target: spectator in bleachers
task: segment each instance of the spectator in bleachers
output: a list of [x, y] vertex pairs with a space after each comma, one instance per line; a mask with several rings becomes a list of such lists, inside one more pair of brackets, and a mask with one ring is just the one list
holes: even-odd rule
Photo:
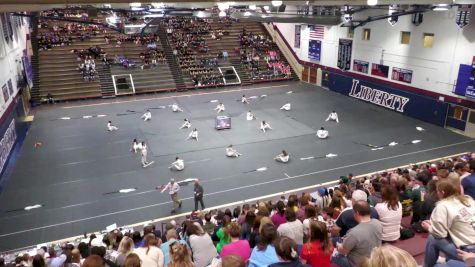
[[[345, 236], [347, 232], [358, 224], [352, 208], [348, 208], [343, 211], [338, 217], [333, 227], [332, 232], [332, 236], [337, 237], [337, 236], [341, 237]], [[367, 202], [367, 196], [365, 192], [361, 190], [355, 190], [352, 194], [352, 202], [353, 204], [359, 201], [363, 201]], [[379, 219], [377, 211], [372, 207], [370, 207], [371, 218]]]
[[153, 233], [149, 233], [143, 237], [144, 242], [143, 246], [138, 248], [134, 250], [134, 253], [138, 255], [142, 263], [142, 267], [164, 267], [164, 257], [163, 253], [160, 248], [157, 247], [158, 243], [157, 239]]
[[167, 267], [195, 267], [191, 259], [191, 253], [188, 249], [187, 245], [182, 243], [175, 242], [170, 245], [170, 262]]
[[296, 214], [293, 209], [286, 209], [285, 214], [286, 220], [287, 222], [280, 225], [277, 229], [278, 233], [279, 231], [280, 236], [285, 236], [290, 238], [295, 241], [298, 245], [302, 245], [303, 243], [303, 225], [301, 221], [297, 219]]
[[430, 220], [423, 222], [422, 226], [427, 229], [428, 228], [430, 234], [427, 240], [424, 261], [424, 266], [434, 266], [439, 256], [439, 252], [443, 252], [447, 259], [461, 260], [457, 253], [456, 248], [465, 245], [473, 244], [475, 237], [474, 219], [475, 217], [475, 201], [469, 196], [461, 196], [458, 185], [452, 181], [444, 180], [437, 183], [437, 194], [440, 199], [432, 213]]
[[60, 256], [57, 256], [56, 249], [55, 251], [54, 247], [50, 247], [48, 250], [49, 257], [46, 260], [47, 265], [50, 267], [62, 267], [65, 262], [66, 262], [67, 258], [67, 256], [63, 253], [62, 252]]
[[282, 224], [287, 222], [286, 218], [285, 217], [285, 205], [283, 201], [278, 201], [276, 204], [276, 208], [275, 206], [276, 211], [272, 217], [271, 218], [272, 222], [275, 226], [277, 228]]
[[275, 246], [276, 252], [280, 261], [276, 263], [269, 265], [269, 267], [306, 267], [309, 265], [305, 265], [300, 262], [296, 243], [293, 239], [284, 236], [278, 239]]
[[332, 257], [332, 261], [341, 267], [358, 266], [362, 264], [366, 257], [369, 257], [372, 249], [381, 245], [382, 231], [382, 225], [378, 220], [371, 217], [371, 209], [366, 200], [355, 200], [352, 208], [353, 218], [356, 222], [356, 226], [350, 229], [348, 233], [345, 237], [342, 243], [337, 242], [336, 247], [338, 254]]
[[385, 242], [394, 242], [400, 238], [400, 228], [402, 217], [402, 206], [399, 200], [398, 193], [394, 187], [390, 186], [384, 186], [382, 189], [382, 198], [383, 202], [379, 203], [374, 207], [377, 212], [383, 228], [382, 241]]
[[162, 250], [164, 257], [164, 266], [168, 266], [168, 265], [170, 261], [170, 247], [173, 243], [177, 242], [178, 243], [185, 244], [186, 246], [186, 241], [182, 240], [178, 240], [178, 236], [176, 230], [174, 229], [169, 229], [166, 233], [166, 239], [167, 241], [160, 245], [160, 249]]
[[463, 188], [464, 192], [464, 194], [471, 196], [474, 200], [475, 198], [475, 159], [472, 159], [469, 163], [469, 167], [472, 173], [470, 175], [466, 175], [465, 177], [461, 179], [461, 184]]
[[215, 226], [211, 221], [211, 213], [209, 212], [207, 213], [206, 213], [204, 217], [205, 221], [203, 227], [202, 227], [205, 233], [209, 234], [211, 236], [213, 234]]
[[131, 253], [133, 252], [134, 246], [133, 240], [129, 237], [128, 236], [124, 236], [120, 242], [119, 244], [118, 251], [119, 254], [117, 255], [115, 263], [119, 266], [124, 266], [125, 260], [127, 256]]
[[84, 261], [82, 265], [82, 267], [104, 267], [104, 263], [102, 258], [100, 256], [96, 255], [89, 255]]
[[379, 247], [374, 248], [371, 252], [370, 256], [362, 265], [362, 267], [417, 267], [418, 265], [414, 258], [406, 251], [394, 246], [388, 245], [387, 244]]
[[126, 258], [123, 266], [126, 267], [141, 267], [141, 261], [137, 254], [133, 253], [130, 253]]
[[254, 222], [256, 218], [256, 213], [252, 210], [248, 210], [246, 214], [244, 222], [242, 223], [240, 239], [244, 239], [249, 240], [254, 223]]
[[329, 239], [329, 235], [326, 224], [315, 219], [312, 219], [309, 225], [309, 241], [304, 244], [301, 251], [300, 256], [302, 262], [308, 264], [313, 267], [331, 267], [331, 258], [333, 251], [333, 245]]
[[246, 267], [246, 264], [240, 256], [234, 254], [230, 254], [223, 258], [221, 262], [221, 267]]
[[[44, 259], [42, 255], [37, 254], [37, 255], [34, 256], [32, 262], [32, 267], [47, 267], [47, 266]], [[5, 266], [3, 258], [0, 258], [0, 265], [1, 267]]]
[[277, 234], [276, 227], [271, 223], [266, 223], [260, 227], [260, 240], [258, 244], [253, 248], [249, 262], [249, 267], [254, 267], [267, 266], [274, 263], [278, 262], [279, 260], [276, 253], [274, 244], [278, 237], [278, 232]]
[[248, 240], [241, 240], [239, 239], [241, 227], [237, 222], [231, 222], [226, 228], [225, 230], [230, 237], [231, 238], [231, 242], [223, 246], [220, 255], [221, 259], [230, 254], [234, 254], [239, 255], [246, 263], [251, 255], [251, 249]]
[[208, 266], [217, 255], [216, 249], [211, 238], [208, 234], [204, 232], [200, 225], [190, 222], [186, 222], [186, 233], [190, 247], [192, 251], [193, 261], [196, 267], [203, 267]]

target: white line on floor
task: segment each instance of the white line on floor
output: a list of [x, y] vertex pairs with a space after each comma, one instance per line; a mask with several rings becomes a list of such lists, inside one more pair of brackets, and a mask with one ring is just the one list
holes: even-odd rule
[[[242, 186], [205, 194], [207, 196], [215, 195], [229, 192], [273, 183], [282, 181], [295, 179], [311, 175], [313, 175], [346, 168], [387, 160], [426, 152], [455, 146], [463, 144], [471, 143], [475, 142], [475, 140], [469, 140], [461, 142], [417, 151], [376, 159], [358, 163], [351, 164], [323, 170], [297, 175], [259, 183]], [[112, 212], [84, 218], [63, 222], [17, 231], [4, 234], [1, 234], [0, 237], [5, 237], [38, 230], [45, 229], [68, 224], [91, 220], [94, 219], [123, 213], [145, 209], [160, 206], [171, 203], [171, 200], [166, 202], [153, 204], [119, 211]], [[182, 198], [182, 200], [189, 200], [194, 198], [192, 196], [187, 198]]]
[[206, 159], [198, 160], [186, 162], [188, 164], [192, 164], [196, 163], [205, 162], [210, 160], [212, 160], [208, 158]]
[[290, 178], [290, 176], [288, 174], [284, 172], [283, 174], [288, 178]]
[[138, 99], [130, 100], [118, 101], [102, 103], [91, 104], [77, 105], [73, 106], [61, 107], [64, 109], [68, 109], [93, 106], [98, 106], [114, 104], [127, 103], [144, 101], [148, 101], [164, 99], [176, 98], [185, 97], [195, 96], [208, 95], [219, 94], [236, 92], [245, 91], [257, 90], [273, 88], [280, 87], [286, 87], [289, 85], [273, 85], [275, 86], [259, 87], [255, 88], [239, 89], [228, 90], [224, 91], [212, 92], [208, 92], [202, 93], [204, 92], [196, 93], [179, 95], [156, 97], [145, 99]]

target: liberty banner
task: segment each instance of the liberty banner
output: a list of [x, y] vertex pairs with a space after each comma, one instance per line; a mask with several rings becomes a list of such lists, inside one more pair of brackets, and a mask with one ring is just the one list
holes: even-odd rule
[[321, 40], [309, 40], [309, 52], [308, 56], [310, 60], [320, 61], [321, 57]]

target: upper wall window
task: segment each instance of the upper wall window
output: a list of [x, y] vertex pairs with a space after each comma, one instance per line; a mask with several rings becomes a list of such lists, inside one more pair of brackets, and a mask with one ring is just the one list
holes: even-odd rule
[[411, 34], [410, 32], [402, 31], [401, 34], [401, 44], [409, 44], [410, 42], [410, 38]]
[[424, 33], [423, 36], [423, 47], [426, 48], [432, 48], [434, 40], [434, 34], [432, 33]]
[[367, 41], [370, 40], [371, 30], [369, 29], [363, 29], [363, 37], [362, 39]]
[[354, 36], [354, 29], [352, 27], [348, 27], [347, 38], [353, 38]]

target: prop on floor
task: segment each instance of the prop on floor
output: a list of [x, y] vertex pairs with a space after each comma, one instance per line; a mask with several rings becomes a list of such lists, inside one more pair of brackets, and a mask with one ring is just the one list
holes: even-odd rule
[[36, 142], [34, 145], [35, 148], [38, 148], [42, 146], [42, 142]]
[[33, 209], [37, 209], [43, 207], [41, 204], [36, 204], [34, 205], [29, 206], [22, 208], [14, 209], [6, 211], [8, 213], [12, 212], [25, 211], [29, 211]]
[[116, 194], [120, 193], [124, 194], [132, 192], [137, 190], [137, 188], [129, 188], [127, 189], [122, 189], [115, 191], [105, 193], [102, 195]]
[[307, 160], [314, 159], [331, 158], [339, 156], [336, 154], [330, 153], [325, 155], [320, 156], [316, 156], [304, 157], [300, 158], [300, 160]]
[[421, 131], [425, 131], [425, 129], [421, 127], [417, 126], [419, 127], [416, 127], [416, 130]]
[[245, 174], [255, 172], [260, 172], [265, 171], [269, 168], [265, 167], [261, 167], [254, 170], [248, 171], [243, 172], [243, 174]]

